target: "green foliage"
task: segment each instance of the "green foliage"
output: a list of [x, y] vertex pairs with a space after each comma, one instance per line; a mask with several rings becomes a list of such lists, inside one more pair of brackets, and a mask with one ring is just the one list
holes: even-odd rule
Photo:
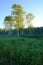
[[[25, 28], [25, 20], [27, 22], [27, 25], [28, 27], [33, 27], [31, 26], [32, 22], [31, 21], [34, 19], [35, 16], [34, 15], [33, 13], [29, 13], [27, 15], [25, 15], [26, 13], [25, 10], [23, 8], [20, 4], [14, 4], [14, 5], [12, 5], [12, 11], [11, 14], [12, 16], [6, 16], [4, 20], [4, 25], [5, 25], [5, 28], [8, 28], [10, 30], [13, 26], [15, 30], [15, 28], [18, 29], [18, 36], [19, 36], [19, 30], [21, 28], [22, 29], [22, 28]], [[27, 20], [27, 21], [26, 20]]]
[[33, 13], [29, 13], [26, 15], [26, 19], [27, 21], [28, 27], [33, 27], [32, 22], [32, 21], [34, 18], [35, 17]]
[[14, 15], [14, 19], [16, 23], [15, 22], [16, 28], [18, 28], [18, 29], [23, 27], [24, 25], [24, 17], [25, 11], [24, 11], [22, 6], [18, 4], [14, 4], [12, 7], [13, 11], [12, 12], [13, 17]]
[[6, 28], [11, 29], [14, 23], [14, 20], [12, 16], [6, 16], [4, 20], [5, 29]]
[[28, 13], [26, 16], [27, 21], [30, 22], [31, 22], [34, 18], [35, 17], [33, 13]]
[[17, 37], [19, 38], [15, 37], [16, 38], [12, 37], [5, 37], [7, 38], [2, 37], [1, 39], [0, 37], [0, 65], [43, 65], [43, 38], [29, 38]]

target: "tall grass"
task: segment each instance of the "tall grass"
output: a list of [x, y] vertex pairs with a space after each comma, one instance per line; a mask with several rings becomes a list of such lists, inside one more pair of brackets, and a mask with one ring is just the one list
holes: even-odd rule
[[0, 40], [0, 65], [43, 65], [43, 38], [31, 38], [17, 37], [1, 37]]

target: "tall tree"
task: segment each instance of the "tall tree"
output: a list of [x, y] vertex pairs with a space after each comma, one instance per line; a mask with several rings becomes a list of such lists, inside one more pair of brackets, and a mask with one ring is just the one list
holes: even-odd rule
[[28, 13], [26, 16], [27, 23], [29, 28], [33, 26], [32, 23], [32, 21], [34, 18], [35, 17], [33, 13]]
[[13, 10], [12, 13], [14, 17], [14, 19], [16, 23], [16, 27], [18, 31], [18, 37], [19, 35], [19, 28], [23, 28], [24, 26], [24, 17], [25, 11], [24, 11], [22, 6], [18, 4], [14, 4], [12, 7]]
[[14, 20], [12, 16], [6, 16], [4, 20], [4, 24], [6, 29], [8, 29], [10, 32], [11, 35], [11, 30], [14, 23]]

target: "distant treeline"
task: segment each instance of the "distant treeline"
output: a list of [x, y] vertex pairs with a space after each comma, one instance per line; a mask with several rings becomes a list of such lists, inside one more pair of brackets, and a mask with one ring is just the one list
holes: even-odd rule
[[[35, 37], [40, 36], [42, 36], [43, 38], [43, 27], [36, 27], [38, 28], [33, 28], [23, 29], [19, 29], [19, 36], [23, 36], [26, 37], [24, 36], [28, 37], [32, 37], [37, 36]], [[13, 30], [7, 30], [7, 31], [3, 29], [2, 31], [0, 28], [0, 36], [18, 36], [18, 30], [17, 29]]]

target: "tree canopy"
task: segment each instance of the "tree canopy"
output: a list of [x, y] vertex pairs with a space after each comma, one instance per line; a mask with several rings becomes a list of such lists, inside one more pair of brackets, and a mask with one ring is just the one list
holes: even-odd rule
[[4, 20], [4, 24], [6, 28], [11, 29], [12, 25], [13, 27], [14, 21], [14, 20], [12, 16], [6, 16]]
[[25, 11], [24, 11], [22, 6], [18, 4], [14, 4], [12, 7], [13, 11], [12, 12], [13, 17], [14, 15], [14, 19], [16, 23], [16, 27], [19, 28], [23, 27], [24, 25], [24, 17]]
[[34, 18], [35, 17], [33, 13], [28, 13], [26, 16], [26, 20], [28, 24], [28, 27], [32, 27], [33, 25], [32, 26], [32, 21]]
[[25, 24], [24, 21], [26, 20], [28, 27], [31, 27], [34, 25], [31, 26], [32, 22], [32, 21], [34, 18], [35, 17], [33, 13], [27, 13], [27, 14], [26, 16], [26, 12], [23, 7], [19, 4], [13, 4], [11, 10], [12, 8], [11, 15], [5, 16], [4, 22], [5, 28], [9, 28], [8, 29], [12, 28], [12, 26], [17, 29], [21, 28], [25, 28]]

